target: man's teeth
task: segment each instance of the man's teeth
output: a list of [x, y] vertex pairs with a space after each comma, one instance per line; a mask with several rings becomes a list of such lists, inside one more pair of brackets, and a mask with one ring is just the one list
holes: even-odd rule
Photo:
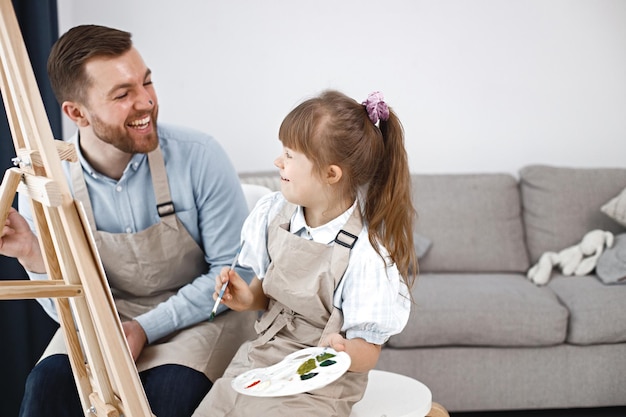
[[145, 127], [150, 121], [150, 116], [146, 116], [145, 118], [131, 122], [129, 124], [130, 126], [137, 127]]

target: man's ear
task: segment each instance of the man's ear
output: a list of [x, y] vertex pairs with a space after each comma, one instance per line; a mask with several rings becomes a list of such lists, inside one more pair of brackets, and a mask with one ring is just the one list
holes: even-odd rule
[[328, 184], [334, 184], [338, 183], [341, 178], [343, 173], [341, 168], [337, 165], [330, 165], [327, 170], [326, 177]]
[[70, 101], [66, 101], [62, 103], [61, 108], [64, 114], [66, 114], [76, 125], [80, 127], [84, 127], [89, 125], [89, 121], [86, 116], [86, 112], [83, 106], [75, 102]]

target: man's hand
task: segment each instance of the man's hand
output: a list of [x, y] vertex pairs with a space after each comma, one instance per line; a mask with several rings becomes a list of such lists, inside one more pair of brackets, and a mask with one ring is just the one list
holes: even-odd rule
[[15, 209], [11, 207], [6, 222], [0, 231], [0, 255], [16, 258], [23, 265], [26, 270], [37, 273], [46, 273], [45, 266], [37, 238], [31, 230], [28, 223]]
[[135, 362], [140, 355], [147, 341], [147, 337], [143, 329], [139, 323], [134, 320], [122, 322], [122, 324], [125, 336], [133, 358]]

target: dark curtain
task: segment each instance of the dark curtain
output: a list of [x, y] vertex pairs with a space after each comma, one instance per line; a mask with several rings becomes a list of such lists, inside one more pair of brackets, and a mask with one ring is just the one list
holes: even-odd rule
[[[47, 316], [36, 300], [0, 300], [0, 356], [1, 360], [0, 383], [0, 416], [17, 416], [23, 394], [26, 377], [40, 356], [58, 326], [54, 321]], [[58, 36], [57, 11], [56, 0], [13, 0], [13, 4], [26, 46], [53, 132], [56, 138], [61, 138], [61, 118], [60, 109], [49, 85], [46, 69], [46, 61], [50, 48]], [[7, 120], [4, 103], [0, 107], [0, 165], [2, 176], [6, 169], [11, 167], [15, 151]], [[28, 279], [21, 265], [14, 259], [0, 256], [0, 280]], [[18, 207], [15, 200], [13, 206]]]

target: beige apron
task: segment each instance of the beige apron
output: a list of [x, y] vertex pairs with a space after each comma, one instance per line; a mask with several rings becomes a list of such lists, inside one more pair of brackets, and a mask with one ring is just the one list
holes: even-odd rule
[[294, 205], [287, 205], [271, 224], [268, 231], [268, 252], [272, 261], [263, 282], [263, 290], [270, 299], [269, 308], [255, 325], [259, 338], [243, 345], [226, 371], [223, 378], [219, 379], [194, 413], [194, 417], [245, 416], [259, 417], [284, 415], [297, 416], [348, 416], [354, 403], [361, 399], [367, 383], [367, 373], [348, 372], [336, 381], [320, 389], [304, 394], [270, 398], [239, 395], [231, 386], [232, 379], [247, 370], [275, 364], [294, 351], [318, 345], [322, 336], [329, 333], [340, 332], [343, 321], [341, 311], [333, 307], [333, 294], [347, 267], [351, 248], [362, 227], [357, 208], [338, 236], [334, 245], [322, 244], [299, 237], [289, 232], [289, 221], [294, 210]]
[[[121, 320], [129, 320], [150, 310], [173, 295], [182, 287], [209, 270], [204, 258], [204, 253], [175, 215], [162, 154], [160, 148], [148, 154], [152, 181], [161, 222], [137, 233], [109, 233], [96, 230], [93, 211], [80, 164], [71, 164], [71, 175], [76, 198], [83, 203]], [[137, 369], [141, 371], [165, 364], [177, 364], [189, 367], [203, 373], [213, 382], [220, 377], [240, 345], [254, 336], [253, 324], [257, 315], [230, 311], [218, 315], [212, 322], [204, 321], [185, 329], [176, 332], [145, 347], [137, 361]], [[44, 353], [43, 357], [56, 353], [67, 353], [60, 328]]]

